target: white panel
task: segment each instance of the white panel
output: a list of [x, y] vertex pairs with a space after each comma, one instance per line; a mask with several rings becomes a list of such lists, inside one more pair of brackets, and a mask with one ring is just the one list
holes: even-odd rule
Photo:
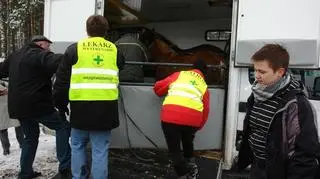
[[[147, 136], [161, 148], [167, 148], [161, 127], [160, 118], [160, 113], [162, 104], [164, 97], [160, 98], [154, 94], [152, 86], [137, 86], [121, 85], [120, 88], [119, 113], [120, 126], [112, 132], [111, 148], [128, 148], [128, 136], [131, 142], [133, 148], [155, 148], [132, 123], [126, 115], [125, 111], [143, 132]], [[224, 99], [225, 89], [219, 89], [209, 88], [210, 98], [210, 110], [207, 123], [205, 125], [201, 130], [196, 133], [194, 145], [196, 150], [203, 150], [220, 149], [222, 148], [223, 128], [223, 109], [224, 105], [219, 105], [224, 103]], [[139, 102], [137, 106], [137, 101]]]
[[320, 0], [248, 0], [242, 0], [239, 4], [239, 12], [238, 40], [272, 39], [317, 39], [319, 31], [319, 14]]
[[95, 0], [47, 0], [45, 3], [45, 34], [50, 40], [55, 41], [74, 42], [86, 37], [87, 36], [86, 31], [86, 26], [85, 26], [87, 18], [95, 13]]
[[320, 5], [320, 0], [257, 0], [243, 0], [239, 2], [237, 38], [237, 65], [246, 65], [250, 63], [250, 58], [256, 50], [257, 50], [267, 43], [279, 43], [287, 48], [291, 57], [290, 65], [302, 67], [318, 67], [319, 61], [319, 51], [320, 17], [320, 13], [319, 9]]
[[[239, 102], [244, 102], [246, 103], [252, 91], [251, 90], [251, 86], [252, 86], [249, 81], [249, 69], [247, 68], [241, 68], [240, 71], [240, 91]], [[243, 122], [245, 117], [245, 113], [243, 112], [239, 112], [238, 115], [237, 126], [237, 130], [243, 130]]]

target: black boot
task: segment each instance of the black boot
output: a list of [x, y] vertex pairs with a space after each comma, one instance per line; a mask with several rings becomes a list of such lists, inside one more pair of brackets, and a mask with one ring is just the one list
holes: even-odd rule
[[35, 171], [33, 172], [31, 177], [34, 178], [36, 178], [42, 175], [41, 172], [37, 172]]
[[[31, 174], [31, 178], [36, 178], [42, 175], [41, 172], [32, 171], [34, 172]], [[26, 177], [21, 177], [21, 173], [19, 173], [18, 178], [19, 179], [25, 178]]]
[[10, 150], [8, 149], [4, 149], [3, 151], [3, 155], [9, 155], [10, 154]]
[[69, 168], [67, 168], [59, 171], [60, 177], [62, 179], [71, 179], [72, 177], [71, 169]]
[[199, 174], [197, 173], [199, 173], [197, 163], [196, 165], [195, 158], [193, 157], [191, 158], [187, 158], [185, 159], [187, 166], [190, 170], [189, 175], [188, 173], [188, 178], [192, 179], [196, 179], [197, 178]]

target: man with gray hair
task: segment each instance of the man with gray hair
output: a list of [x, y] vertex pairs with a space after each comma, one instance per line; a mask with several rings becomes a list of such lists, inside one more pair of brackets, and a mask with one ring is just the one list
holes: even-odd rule
[[31, 43], [26, 44], [21, 48], [7, 57], [4, 61], [0, 63], [0, 78], [5, 78], [9, 77], [8, 98], [8, 109], [10, 118], [17, 119], [20, 121], [21, 127], [25, 136], [22, 146], [22, 150], [21, 154], [20, 163], [21, 170], [19, 174], [19, 178], [24, 179], [34, 178], [42, 174], [39, 172], [35, 172], [32, 167], [38, 144], [39, 132], [39, 123], [40, 123], [56, 131], [57, 156], [60, 163], [59, 168], [59, 173], [66, 175], [70, 173], [71, 154], [69, 142], [70, 130], [69, 123], [55, 110], [52, 99], [52, 86], [51, 77], [56, 71], [63, 57], [63, 55], [52, 53], [49, 48], [52, 41], [41, 35], [37, 35], [32, 38]]

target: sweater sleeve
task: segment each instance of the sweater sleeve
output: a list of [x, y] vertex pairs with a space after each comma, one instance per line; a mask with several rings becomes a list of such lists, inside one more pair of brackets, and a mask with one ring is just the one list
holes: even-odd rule
[[42, 49], [38, 47], [39, 48], [33, 48], [30, 53], [28, 52], [27, 54], [31, 54], [27, 57], [31, 60], [29, 60], [26, 62], [30, 65], [34, 65], [41, 68], [45, 69], [45, 71], [50, 73], [50, 75], [52, 75], [56, 72], [59, 65], [63, 59], [64, 58], [63, 54], [56, 54], [50, 51]]
[[207, 89], [203, 97], [203, 101], [202, 99], [203, 105], [203, 116], [202, 123], [200, 127], [200, 129], [203, 128], [203, 127], [207, 121], [208, 119], [209, 112], [210, 106], [210, 94], [208, 90], [209, 89]]
[[72, 44], [74, 45], [69, 46], [66, 51], [63, 60], [59, 66], [56, 75], [56, 79], [53, 88], [53, 97], [55, 106], [59, 109], [66, 109], [69, 101], [69, 95], [68, 95], [70, 84], [72, 66], [76, 63], [77, 59], [77, 48], [76, 44]]
[[159, 96], [163, 96], [167, 94], [170, 84], [175, 81], [178, 77], [180, 73], [178, 72], [177, 72], [173, 74], [164, 79], [159, 81], [155, 83], [154, 88], [154, 92]]

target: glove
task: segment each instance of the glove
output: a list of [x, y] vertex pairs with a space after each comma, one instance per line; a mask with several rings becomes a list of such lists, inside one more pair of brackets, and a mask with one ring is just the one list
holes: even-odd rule
[[69, 117], [69, 111], [68, 107], [61, 107], [63, 108], [58, 108], [59, 114], [61, 116], [63, 116], [68, 115]]
[[0, 96], [3, 96], [8, 94], [8, 90], [6, 89], [2, 89], [4, 90], [0, 90]]

